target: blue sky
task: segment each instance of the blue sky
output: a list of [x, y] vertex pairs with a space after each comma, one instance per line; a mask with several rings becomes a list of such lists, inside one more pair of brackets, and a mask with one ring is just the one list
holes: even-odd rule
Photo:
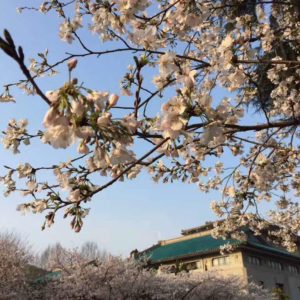
[[[215, 218], [209, 207], [210, 200], [218, 198], [219, 192], [207, 194], [201, 193], [195, 184], [183, 184], [179, 182], [171, 184], [157, 184], [152, 182], [148, 174], [144, 174], [136, 180], [123, 183], [119, 182], [109, 189], [96, 196], [90, 204], [91, 211], [81, 232], [76, 234], [71, 229], [68, 221], [57, 218], [56, 222], [52, 228], [41, 231], [40, 227], [43, 221], [43, 216], [28, 214], [22, 217], [15, 207], [24, 200], [21, 195], [16, 194], [8, 198], [0, 197], [0, 230], [13, 230], [25, 237], [33, 246], [37, 250], [43, 250], [47, 245], [59, 242], [67, 247], [73, 247], [80, 246], [84, 241], [92, 240], [98, 243], [100, 247], [115, 254], [127, 255], [132, 250], [136, 248], [140, 250], [157, 242], [157, 240], [170, 238], [179, 235], [182, 229], [200, 225]], [[79, 48], [75, 45], [69, 45], [59, 40], [58, 33], [59, 21], [55, 13], [47, 16], [29, 11], [19, 14], [15, 11], [17, 7], [41, 2], [43, 1], [0, 0], [0, 30], [7, 28], [15, 39], [15, 44], [22, 45], [27, 59], [31, 57], [36, 57], [36, 53], [49, 49], [49, 59], [53, 62], [57, 58], [63, 58], [65, 52], [80, 53]], [[79, 60], [76, 76], [91, 88], [119, 93], [119, 81], [126, 70], [127, 65], [131, 63], [129, 55], [123, 54], [102, 57], [97, 60], [90, 58]], [[1, 117], [0, 122], [0, 131], [4, 130], [8, 121], [12, 118], [28, 118], [33, 132], [40, 127], [44, 115], [47, 109], [46, 104], [37, 97], [27, 96], [17, 89], [12, 91], [17, 100], [17, 104], [0, 104]], [[55, 150], [38, 142], [34, 143], [32, 147], [22, 148], [22, 154], [14, 155], [0, 146], [0, 170], [3, 175], [3, 164], [15, 166], [22, 162], [28, 161], [35, 166], [49, 164], [59, 161], [64, 161], [71, 157], [72, 152]], [[0, 57], [0, 86], [23, 78], [21, 72], [15, 63], [1, 52]], [[46, 77], [39, 80], [40, 87], [45, 91], [55, 89], [61, 86], [66, 78], [66, 69], [64, 65], [58, 76], [51, 78]], [[82, 38], [94, 49], [107, 49], [108, 45], [102, 45], [97, 37], [83, 33]], [[129, 100], [125, 98], [121, 100], [125, 104]]]

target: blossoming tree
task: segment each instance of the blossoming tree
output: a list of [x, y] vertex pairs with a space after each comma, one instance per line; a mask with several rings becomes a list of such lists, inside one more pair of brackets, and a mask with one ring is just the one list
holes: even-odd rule
[[[130, 299], [196, 299], [221, 298], [244, 299], [273, 299], [270, 291], [265, 290], [253, 283], [247, 285], [236, 277], [228, 278], [223, 278], [212, 274], [198, 275], [183, 273], [177, 276], [167, 273], [159, 274], [154, 270], [147, 270], [143, 264], [132, 259], [123, 259], [109, 255], [105, 257], [96, 255], [87, 256], [86, 245], [84, 251], [68, 250], [60, 246], [49, 247], [51, 254], [47, 261], [48, 270], [57, 270], [52, 273], [29, 264], [33, 262], [33, 255], [28, 244], [13, 233], [0, 233], [0, 299], [122, 299], [126, 297]], [[93, 243], [86, 244], [90, 249]]]
[[[155, 270], [148, 270], [142, 263], [132, 259], [123, 259], [111, 256], [90, 259], [84, 252], [76, 250], [67, 250], [60, 246], [50, 247], [52, 254], [47, 260], [49, 270], [56, 270], [51, 272], [27, 264], [33, 261], [33, 256], [28, 245], [16, 235], [8, 233], [0, 233], [0, 299], [20, 299], [24, 300], [41, 299], [162, 299], [235, 299], [259, 300], [273, 299], [271, 292], [263, 289], [254, 283], [247, 284], [236, 277], [224, 278], [209, 273], [203, 274], [195, 274], [181, 273], [177, 276], [169, 273], [158, 274]], [[40, 255], [45, 256], [45, 252]]]
[[[295, 249], [296, 235], [300, 228], [300, 211], [297, 198], [300, 194], [299, 151], [300, 97], [300, 5], [298, 0], [173, 0], [169, 1], [159, 0], [83, 0], [63, 1], [53, 0], [42, 2], [39, 8], [23, 7], [19, 11], [34, 9], [44, 14], [56, 11], [60, 21], [59, 37], [66, 43], [79, 43], [82, 53], [69, 53], [60, 60], [52, 62], [47, 59], [48, 52], [41, 54], [28, 65], [22, 47], [18, 47], [17, 37], [12, 37], [7, 30], [0, 40], [0, 48], [18, 64], [25, 78], [15, 83], [8, 83], [0, 98], [1, 102], [14, 102], [13, 89], [17, 87], [37, 96], [49, 106], [39, 133], [29, 132], [26, 120], [11, 120], [4, 134], [3, 146], [17, 154], [35, 138], [55, 148], [67, 148], [74, 144], [78, 145], [78, 155], [68, 161], [46, 166], [33, 166], [29, 163], [9, 167], [2, 179], [6, 187], [6, 194], [21, 190], [33, 200], [20, 205], [19, 210], [46, 213], [45, 226], [53, 224], [57, 211], [64, 210], [64, 217], [70, 217], [73, 230], [79, 231], [88, 212], [87, 202], [118, 181], [132, 180], [144, 170], [148, 170], [154, 181], [171, 182], [178, 180], [197, 184], [202, 192], [222, 190], [222, 197], [211, 203], [212, 211], [225, 220], [216, 227], [215, 235], [243, 238], [242, 228], [246, 225], [257, 233], [268, 231], [269, 236], [275, 238], [291, 250]], [[125, 53], [132, 55], [128, 70], [121, 80], [121, 89], [112, 93], [90, 89], [84, 78], [74, 78], [72, 73], [85, 58]], [[56, 68], [67, 63], [70, 77], [55, 90], [44, 91], [39, 87], [40, 76], [47, 74], [55, 74]], [[101, 43], [107, 44], [107, 50], [93, 49], [82, 40], [84, 29], [98, 35]], [[260, 216], [260, 203], [271, 200], [274, 204], [266, 219]], [[42, 173], [53, 170], [53, 181], [45, 183], [39, 179]], [[254, 105], [259, 115], [258, 121], [254, 121], [248, 109], [249, 105]], [[137, 155], [137, 141], [144, 143], [145, 154]], [[102, 186], [97, 183], [97, 175], [108, 179]], [[17, 176], [26, 182], [26, 188], [21, 186]]]
[[[67, 252], [73, 267], [67, 266], [61, 271], [60, 277], [49, 281], [40, 288], [38, 296], [43, 296], [42, 299], [175, 299], [222, 299], [251, 300], [276, 299], [270, 291], [263, 289], [254, 283], [246, 284], [237, 277], [225, 278], [210, 273], [202, 274], [195, 274], [181, 273], [176, 276], [169, 273], [162, 273], [158, 274], [155, 270], [146, 270], [141, 263], [131, 259], [125, 260], [115, 257], [110, 256], [105, 261], [97, 260], [87, 262], [83, 259], [74, 251], [67, 251]], [[35, 299], [41, 299], [37, 297]]]
[[0, 295], [1, 299], [20, 299], [27, 292], [26, 275], [29, 263], [32, 262], [33, 258], [30, 247], [20, 238], [16, 235], [12, 233], [2, 233], [1, 231], [0, 236]]

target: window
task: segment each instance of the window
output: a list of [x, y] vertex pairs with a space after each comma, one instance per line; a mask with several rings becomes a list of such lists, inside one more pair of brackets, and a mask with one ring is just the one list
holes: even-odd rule
[[247, 259], [249, 263], [255, 265], [259, 265], [257, 266], [261, 265], [261, 259], [257, 257], [253, 256], [248, 256]]
[[182, 268], [186, 270], [187, 271], [193, 270], [197, 269], [197, 262], [190, 262], [188, 263], [184, 263], [182, 266]]
[[282, 264], [276, 261], [268, 260], [268, 266], [275, 270], [282, 271], [283, 269], [283, 268]]
[[176, 271], [176, 266], [172, 265], [170, 268], [170, 273], [175, 273]]
[[288, 268], [289, 272], [296, 274], [298, 274], [298, 267], [293, 265], [289, 265]]
[[224, 256], [222, 257], [215, 258], [212, 260], [212, 264], [213, 266], [217, 266], [228, 265], [230, 263], [229, 256]]
[[284, 292], [284, 284], [280, 283], [276, 283], [276, 285], [275, 283], [276, 289], [281, 290], [279, 291]]

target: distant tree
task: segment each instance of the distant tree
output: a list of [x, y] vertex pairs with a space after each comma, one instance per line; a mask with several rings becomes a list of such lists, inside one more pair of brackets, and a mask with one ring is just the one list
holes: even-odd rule
[[[36, 264], [40, 267], [48, 270], [61, 269], [68, 265], [72, 265], [74, 264], [73, 260], [76, 252], [76, 257], [82, 261], [88, 262], [91, 261], [96, 260], [100, 261], [104, 260], [108, 257], [108, 253], [105, 251], [100, 249], [96, 242], [88, 241], [83, 244], [79, 249], [71, 251], [63, 247], [60, 243], [56, 243], [55, 245], [49, 246], [39, 255], [37, 256], [36, 260]], [[72, 255], [69, 254], [72, 253]]]
[[89, 261], [96, 260], [104, 260], [108, 257], [108, 253], [105, 251], [100, 249], [97, 243], [91, 241], [87, 241], [89, 242], [86, 242], [81, 246], [80, 251], [81, 256], [86, 260], [91, 260]]
[[56, 243], [56, 244], [49, 246], [38, 256], [37, 263], [39, 266], [48, 270], [62, 269], [64, 266], [68, 265], [72, 265], [72, 260], [70, 260], [70, 258], [69, 251], [63, 247], [60, 243]]

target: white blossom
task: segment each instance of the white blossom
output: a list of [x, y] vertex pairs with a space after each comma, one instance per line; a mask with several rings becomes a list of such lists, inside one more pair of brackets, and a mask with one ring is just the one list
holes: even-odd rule
[[49, 143], [55, 148], [66, 148], [71, 145], [74, 141], [74, 132], [71, 126], [70, 126], [62, 124], [61, 125], [57, 125], [48, 127], [46, 131], [45, 131], [41, 140], [45, 143]]

